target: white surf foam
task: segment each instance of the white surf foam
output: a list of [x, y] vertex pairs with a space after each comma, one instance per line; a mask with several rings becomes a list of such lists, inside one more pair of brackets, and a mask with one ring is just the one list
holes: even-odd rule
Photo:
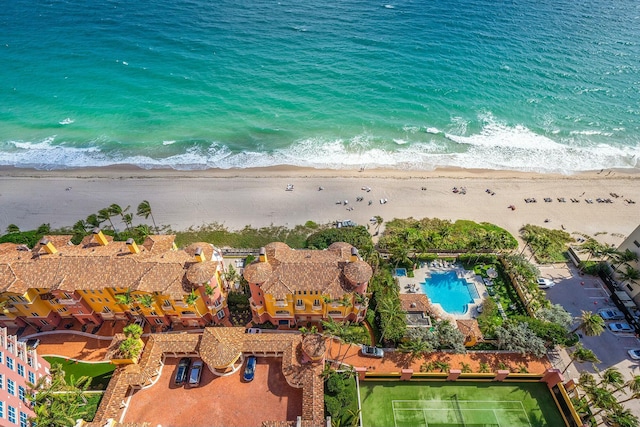
[[432, 127], [428, 127], [426, 130], [427, 133], [434, 134], [440, 134], [441, 132], [438, 128]]
[[161, 144], [166, 145], [171, 145], [175, 143], [177, 141], [175, 140], [166, 140]]
[[58, 169], [131, 164], [144, 168], [171, 168], [183, 170], [217, 168], [243, 168], [282, 165], [335, 169], [374, 168], [378, 167], [417, 170], [431, 170], [437, 167], [483, 168], [488, 169], [564, 173], [607, 168], [640, 168], [640, 143], [633, 147], [614, 146], [602, 143], [588, 145], [575, 143], [571, 136], [560, 143], [521, 127], [512, 127], [489, 122], [478, 134], [461, 137], [447, 133], [447, 138], [459, 145], [454, 151], [443, 142], [442, 137], [420, 133], [391, 144], [385, 150], [370, 134], [364, 133], [346, 140], [340, 139], [310, 138], [295, 142], [291, 146], [268, 153], [248, 151], [234, 154], [222, 143], [213, 142], [207, 147], [191, 147], [183, 153], [161, 158], [143, 154], [131, 157], [118, 153], [105, 153], [98, 148], [100, 142], [89, 148], [77, 148], [56, 142], [53, 136], [40, 141], [31, 142], [15, 141], [0, 143], [8, 148], [0, 150], [0, 164], [43, 169]]
[[76, 121], [70, 118], [66, 118], [60, 121], [59, 122], [60, 125], [66, 125], [71, 124], [75, 122]]

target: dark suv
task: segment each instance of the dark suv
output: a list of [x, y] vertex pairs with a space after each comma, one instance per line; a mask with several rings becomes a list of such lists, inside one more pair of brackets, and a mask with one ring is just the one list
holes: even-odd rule
[[186, 380], [190, 365], [190, 358], [182, 358], [177, 366], [174, 383], [178, 386], [184, 384]]

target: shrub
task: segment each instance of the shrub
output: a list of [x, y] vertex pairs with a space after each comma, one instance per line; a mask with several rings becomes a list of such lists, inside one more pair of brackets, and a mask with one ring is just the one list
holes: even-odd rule
[[331, 395], [336, 395], [344, 391], [345, 387], [344, 381], [340, 375], [331, 375], [327, 381], [327, 390]]

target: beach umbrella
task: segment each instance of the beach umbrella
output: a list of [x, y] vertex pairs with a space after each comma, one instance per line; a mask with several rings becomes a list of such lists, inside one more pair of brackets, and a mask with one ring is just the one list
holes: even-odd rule
[[189, 267], [186, 276], [187, 280], [193, 284], [197, 285], [201, 285], [205, 283], [210, 281], [216, 273], [218, 266], [218, 262], [206, 261], [202, 262], [195, 263]]
[[493, 268], [488, 268], [486, 271], [488, 276], [491, 278], [496, 278], [498, 275], [497, 271]]

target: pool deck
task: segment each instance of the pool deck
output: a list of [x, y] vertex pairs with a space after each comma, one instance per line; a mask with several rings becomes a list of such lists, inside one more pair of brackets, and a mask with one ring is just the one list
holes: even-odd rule
[[486, 286], [481, 276], [477, 275], [472, 271], [466, 270], [457, 264], [437, 261], [427, 264], [423, 264], [418, 268], [414, 270], [414, 277], [412, 278], [405, 276], [396, 276], [400, 289], [400, 294], [408, 294], [412, 293], [425, 294], [419, 284], [426, 278], [430, 277], [431, 273], [440, 273], [444, 272], [455, 271], [457, 276], [466, 280], [474, 284], [480, 297], [475, 299], [473, 303], [469, 304], [466, 312], [462, 314], [450, 313], [446, 312], [440, 305], [430, 300], [430, 304], [434, 309], [431, 314], [438, 319], [448, 319], [452, 321], [466, 319], [474, 319], [478, 316], [477, 306], [481, 304], [484, 299], [488, 297]]

